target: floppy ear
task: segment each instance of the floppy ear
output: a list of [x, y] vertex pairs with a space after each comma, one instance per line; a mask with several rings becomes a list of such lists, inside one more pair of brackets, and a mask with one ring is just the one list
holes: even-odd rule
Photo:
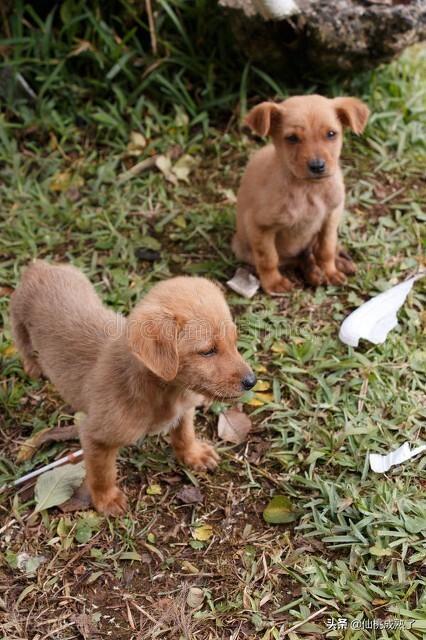
[[151, 305], [142, 305], [139, 309], [135, 310], [129, 319], [128, 330], [128, 340], [131, 350], [143, 363], [149, 369], [156, 375], [166, 381], [172, 381], [177, 375], [179, 360], [177, 347], [178, 329], [176, 319]]
[[357, 98], [349, 97], [340, 97], [333, 99], [333, 101], [338, 117], [343, 125], [351, 128], [354, 133], [359, 134], [363, 132], [367, 122], [370, 113], [367, 105]]
[[244, 121], [244, 123], [250, 127], [254, 132], [260, 136], [266, 136], [273, 133], [274, 129], [279, 125], [283, 116], [283, 109], [278, 105], [272, 102], [263, 102], [252, 109], [247, 115]]

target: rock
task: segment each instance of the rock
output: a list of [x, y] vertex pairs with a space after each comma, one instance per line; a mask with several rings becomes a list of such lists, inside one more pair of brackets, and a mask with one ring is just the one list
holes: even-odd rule
[[389, 61], [409, 46], [426, 38], [426, 1], [416, 0], [294, 0], [300, 11], [284, 19], [264, 19], [265, 10], [254, 12], [260, 6], [270, 8], [279, 3], [275, 0], [220, 0], [220, 4], [227, 7], [237, 44], [256, 65], [279, 77], [299, 79], [301, 73], [310, 78], [317, 78], [331, 73], [361, 71]]

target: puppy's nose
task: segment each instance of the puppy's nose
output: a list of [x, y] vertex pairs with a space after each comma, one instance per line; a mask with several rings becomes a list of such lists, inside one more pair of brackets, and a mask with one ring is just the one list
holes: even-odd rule
[[325, 171], [326, 165], [325, 161], [324, 160], [320, 158], [315, 158], [317, 159], [310, 160], [308, 163], [309, 170], [314, 174], [321, 174]]
[[252, 372], [251, 372], [245, 376], [242, 380], [241, 383], [244, 390], [250, 390], [256, 384], [257, 380], [256, 375]]

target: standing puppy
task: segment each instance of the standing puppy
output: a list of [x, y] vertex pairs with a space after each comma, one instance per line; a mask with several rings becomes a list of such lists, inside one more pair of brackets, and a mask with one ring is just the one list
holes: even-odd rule
[[126, 509], [126, 497], [116, 485], [116, 457], [119, 448], [133, 443], [143, 436], [170, 431], [172, 445], [179, 460], [196, 470], [211, 469], [217, 467], [218, 455], [210, 445], [196, 438], [193, 425], [194, 411], [202, 396], [224, 399], [236, 398], [255, 384], [256, 378], [236, 349], [237, 334], [226, 302], [219, 288], [205, 278], [177, 277], [155, 285], [126, 319], [103, 306], [93, 287], [85, 276], [71, 265], [52, 266], [42, 261], [35, 261], [26, 271], [11, 300], [11, 316], [14, 339], [23, 359], [25, 370], [32, 376], [44, 374], [55, 384], [64, 399], [77, 411], [83, 411], [87, 416], [79, 428], [86, 469], [87, 482], [95, 508], [106, 514], [119, 514]]
[[345, 191], [339, 160], [343, 138], [343, 127], [349, 127], [358, 135], [364, 130], [369, 114], [367, 106], [357, 98], [345, 97], [330, 99], [317, 95], [292, 97], [279, 104], [265, 102], [251, 109], [245, 123], [260, 136], [271, 136], [272, 143], [256, 152], [250, 161], [242, 178], [237, 201], [237, 228], [232, 245], [237, 258], [255, 266], [264, 290], [272, 294], [290, 290], [293, 285], [279, 270], [279, 266], [300, 266], [308, 283], [314, 286], [324, 283], [337, 285], [346, 282], [345, 274], [354, 274], [355, 266], [351, 260], [337, 249], [337, 233], [344, 206]]

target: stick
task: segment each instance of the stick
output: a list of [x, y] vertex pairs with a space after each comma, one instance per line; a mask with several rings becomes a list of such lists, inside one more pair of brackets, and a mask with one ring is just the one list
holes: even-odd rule
[[71, 453], [66, 456], [46, 465], [27, 474], [10, 483], [6, 483], [0, 487], [0, 493], [2, 493], [7, 489], [16, 486], [20, 485], [28, 480], [38, 476], [45, 472], [69, 462], [74, 463], [79, 458], [83, 455], [83, 450], [82, 449]]
[[287, 630], [286, 629], [282, 635], [283, 638], [286, 634], [287, 635], [296, 629], [302, 626], [307, 622], [312, 620], [326, 611], [328, 607], [325, 606], [320, 609], [312, 614], [302, 621], [300, 621]]

